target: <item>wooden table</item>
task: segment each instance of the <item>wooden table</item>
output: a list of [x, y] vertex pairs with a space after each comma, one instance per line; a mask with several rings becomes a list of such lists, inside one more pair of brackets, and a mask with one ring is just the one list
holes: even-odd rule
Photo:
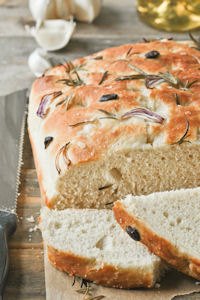
[[[10, 268], [5, 295], [5, 300], [12, 300], [16, 299], [23, 300], [31, 299], [38, 300], [45, 299], [45, 286], [43, 262], [43, 248], [41, 236], [39, 230], [31, 232], [37, 222], [40, 206], [40, 195], [29, 139], [26, 131], [24, 150], [24, 164], [22, 169], [20, 194], [18, 205], [19, 222], [17, 231], [10, 241]], [[149, 27], [144, 24], [139, 20], [135, 10], [134, 0], [104, 0], [101, 16], [92, 24], [78, 24], [75, 34], [67, 47], [61, 51], [59, 51], [54, 55], [64, 56], [68, 59], [88, 54], [113, 45], [117, 45], [125, 42], [138, 41], [145, 37], [149, 38], [162, 37], [170, 37], [171, 34], [160, 32]], [[22, 0], [0, 0], [0, 72], [1, 76], [0, 87], [0, 94], [6, 94], [18, 89], [29, 87], [34, 78], [30, 72], [27, 65], [27, 60], [28, 56], [37, 46], [34, 40], [25, 32], [23, 24], [31, 20], [27, 5], [28, 1]], [[173, 34], [177, 39], [187, 39], [187, 34]], [[31, 223], [29, 219], [32, 215], [36, 223]], [[193, 299], [200, 299], [199, 295], [194, 295]], [[192, 299], [191, 296], [187, 299]]]

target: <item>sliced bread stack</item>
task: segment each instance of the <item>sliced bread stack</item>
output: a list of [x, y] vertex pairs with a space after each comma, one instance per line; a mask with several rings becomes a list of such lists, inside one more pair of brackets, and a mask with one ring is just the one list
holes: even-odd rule
[[190, 189], [156, 193], [145, 196], [127, 196], [124, 200], [115, 202], [114, 211], [115, 217], [118, 222], [129, 234], [132, 238], [141, 242], [153, 253], [160, 257], [172, 266], [186, 274], [200, 280], [200, 188]]
[[152, 287], [160, 278], [161, 273], [163, 273], [165, 266], [158, 257], [150, 253], [146, 247], [129, 238], [127, 234], [120, 227], [115, 220], [111, 210], [81, 209], [68, 209], [60, 211], [43, 208], [41, 211], [41, 227], [44, 240], [48, 248], [48, 256], [50, 261], [55, 267], [72, 275], [78, 276], [102, 285], [121, 288], [146, 287]]

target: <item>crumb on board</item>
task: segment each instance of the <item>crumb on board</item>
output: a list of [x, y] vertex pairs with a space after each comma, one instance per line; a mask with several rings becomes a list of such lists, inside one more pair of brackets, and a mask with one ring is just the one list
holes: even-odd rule
[[155, 288], [158, 288], [156, 289], [160, 288], [161, 285], [158, 283], [156, 283], [155, 286]]
[[35, 232], [39, 229], [39, 226], [37, 225], [33, 226], [35, 227], [29, 228], [29, 231], [30, 233]]
[[31, 223], [34, 223], [35, 221], [34, 217], [32, 216], [28, 217], [27, 216], [26, 220]]

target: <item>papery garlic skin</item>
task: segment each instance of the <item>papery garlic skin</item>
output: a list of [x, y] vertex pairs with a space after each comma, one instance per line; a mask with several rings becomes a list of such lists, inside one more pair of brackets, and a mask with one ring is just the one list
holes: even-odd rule
[[74, 31], [76, 24], [72, 19], [70, 21], [60, 20], [62, 19], [58, 19], [56, 20], [49, 20], [43, 21], [42, 26], [38, 29], [34, 27], [30, 29], [30, 33], [34, 36], [37, 42], [40, 46], [41, 47], [47, 51], [52, 51], [61, 49], [66, 46], [70, 39]]
[[37, 48], [31, 53], [28, 59], [28, 64], [30, 69], [36, 77], [38, 77], [42, 76], [47, 69], [51, 67], [52, 67], [52, 65], [48, 59], [46, 51], [40, 48]]
[[101, 8], [102, 1], [100, 0], [73, 0], [74, 6], [74, 15], [77, 20], [84, 22], [91, 22], [99, 15]]

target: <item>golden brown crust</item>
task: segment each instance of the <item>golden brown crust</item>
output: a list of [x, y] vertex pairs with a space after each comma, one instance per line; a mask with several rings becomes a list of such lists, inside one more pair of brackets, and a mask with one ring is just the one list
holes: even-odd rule
[[48, 245], [48, 256], [49, 260], [53, 266], [60, 270], [68, 273], [72, 276], [78, 276], [94, 282], [101, 285], [109, 287], [122, 288], [126, 289], [140, 287], [146, 287], [150, 288], [155, 284], [154, 277], [151, 270], [150, 272], [142, 270], [134, 269], [136, 270], [122, 268], [118, 269], [111, 265], [107, 265], [97, 266], [95, 260], [89, 259], [71, 254], [73, 253], [59, 251]]
[[140, 220], [133, 215], [130, 215], [127, 211], [124, 206], [121, 202], [117, 201], [113, 208], [114, 214], [117, 221], [124, 230], [125, 230], [127, 226], [131, 226], [137, 229], [140, 235], [140, 241], [148, 247], [149, 251], [153, 253], [161, 258], [178, 270], [200, 281], [200, 260], [197, 259], [179, 251], [176, 247], [164, 238], [159, 236], [154, 232], [145, 224]]
[[[129, 44], [118, 47], [106, 49], [96, 54], [73, 61], [77, 71], [81, 79], [85, 83], [76, 86], [66, 85], [62, 80], [70, 79], [67, 64], [58, 66], [47, 71], [44, 77], [37, 79], [33, 85], [30, 100], [32, 104], [32, 114], [36, 112], [43, 96], [61, 91], [62, 95], [52, 100], [54, 105], [67, 97], [65, 96], [74, 95], [66, 111], [64, 105], [52, 106], [47, 115], [42, 121], [42, 129], [40, 134], [47, 135], [52, 131], [52, 124], [54, 124], [56, 142], [53, 143], [51, 148], [52, 156], [58, 152], [60, 146], [69, 141], [75, 140], [71, 146], [70, 153], [73, 153], [73, 164], [77, 164], [82, 162], [96, 159], [117, 139], [122, 135], [127, 136], [141, 134], [146, 130], [146, 124], [141, 122], [130, 123], [113, 121], [109, 124], [107, 119], [100, 129], [99, 124], [94, 125], [91, 130], [92, 140], [88, 136], [79, 132], [84, 128], [84, 124], [76, 127], [69, 127], [71, 125], [86, 121], [90, 121], [97, 117], [106, 117], [103, 113], [98, 112], [99, 108], [117, 114], [128, 111], [136, 107], [145, 107], [151, 110], [151, 105], [153, 111], [157, 111], [160, 105], [166, 106], [167, 116], [165, 115], [165, 108], [161, 114], [165, 119], [164, 124], [150, 123], [152, 130], [152, 135], [157, 136], [161, 133], [166, 134], [163, 144], [173, 144], [180, 140], [184, 133], [187, 125], [186, 119], [188, 119], [190, 126], [187, 136], [190, 141], [195, 141], [197, 138], [197, 129], [200, 125], [199, 99], [200, 83], [199, 67], [200, 55], [199, 51], [182, 44], [171, 41], [156, 41], [149, 43]], [[147, 98], [142, 100], [143, 97], [141, 93], [145, 86], [144, 79], [134, 80], [116, 81], [116, 78], [136, 73], [138, 73], [130, 68], [130, 64], [135, 66], [150, 74], [159, 74], [159, 72], [170, 72], [185, 84], [198, 80], [189, 88], [176, 88], [165, 82], [152, 89], [147, 89], [148, 93]], [[118, 100], [103, 102], [98, 102], [102, 95], [114, 93], [118, 95]], [[153, 49], [160, 51], [160, 56], [155, 59], [146, 59], [144, 54]], [[100, 84], [104, 72], [108, 72], [104, 81]], [[78, 147], [79, 142], [85, 143], [85, 148]], [[177, 105], [176, 94], [180, 99], [180, 105]], [[109, 127], [115, 125], [116, 130], [111, 131]], [[41, 125], [39, 117], [34, 121]], [[77, 79], [72, 70], [70, 75]], [[93, 59], [96, 57], [102, 57], [103, 59]], [[91, 156], [91, 149], [93, 149], [93, 153]], [[133, 118], [136, 122], [138, 118]], [[152, 100], [148, 103], [149, 98]]]

